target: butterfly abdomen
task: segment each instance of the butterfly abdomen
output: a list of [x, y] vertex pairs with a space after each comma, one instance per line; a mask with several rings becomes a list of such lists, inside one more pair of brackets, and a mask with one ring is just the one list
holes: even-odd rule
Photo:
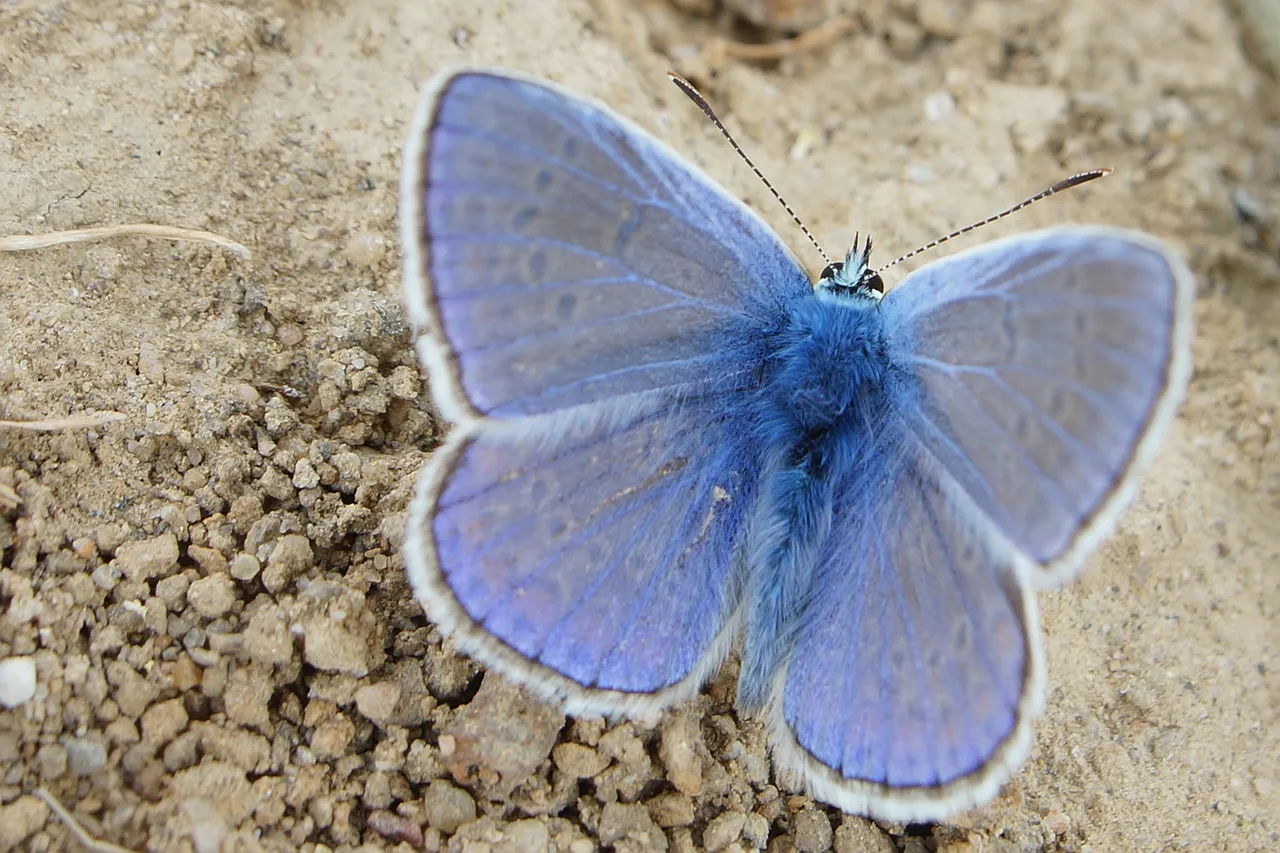
[[739, 685], [739, 705], [745, 710], [758, 710], [766, 702], [773, 673], [795, 630], [797, 617], [811, 591], [815, 556], [831, 530], [832, 486], [876, 445], [877, 425], [884, 421], [883, 376], [887, 364], [878, 303], [871, 299], [832, 301], [807, 298], [793, 306], [786, 330], [780, 334], [759, 396], [758, 433], [767, 454], [760, 501], [750, 532], [749, 551], [752, 581], [748, 614], [748, 636], [776, 638], [771, 644], [756, 642], [745, 649]]

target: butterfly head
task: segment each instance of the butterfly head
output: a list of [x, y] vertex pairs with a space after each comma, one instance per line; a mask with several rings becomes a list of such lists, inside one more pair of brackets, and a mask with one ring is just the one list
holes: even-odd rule
[[860, 248], [858, 234], [855, 239], [843, 262], [835, 262], [827, 265], [820, 276], [818, 287], [821, 292], [835, 296], [846, 297], [860, 296], [878, 298], [884, 294], [884, 283], [877, 271], [870, 267], [869, 260], [872, 242], [869, 236]]

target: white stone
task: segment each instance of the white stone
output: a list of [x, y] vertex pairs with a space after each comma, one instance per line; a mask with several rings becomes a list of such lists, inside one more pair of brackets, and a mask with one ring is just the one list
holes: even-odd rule
[[36, 668], [34, 660], [29, 657], [9, 657], [0, 662], [0, 704], [9, 709], [18, 707], [34, 697], [36, 690]]

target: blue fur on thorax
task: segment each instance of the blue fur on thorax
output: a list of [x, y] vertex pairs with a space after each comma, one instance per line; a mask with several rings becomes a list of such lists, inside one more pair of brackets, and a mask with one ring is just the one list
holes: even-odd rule
[[884, 394], [888, 364], [879, 301], [871, 297], [806, 296], [789, 305], [787, 325], [776, 335], [757, 399], [756, 433], [766, 460], [757, 513], [751, 531], [748, 554], [753, 594], [747, 613], [747, 641], [739, 684], [739, 704], [745, 709], [759, 709], [767, 698], [770, 678], [796, 626], [794, 621], [811, 589], [815, 556], [831, 529], [832, 488], [877, 450], [879, 428], [887, 408]]

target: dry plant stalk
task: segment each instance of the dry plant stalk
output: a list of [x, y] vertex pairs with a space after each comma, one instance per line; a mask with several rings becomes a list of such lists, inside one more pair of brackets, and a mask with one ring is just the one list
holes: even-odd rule
[[15, 429], [38, 432], [51, 432], [94, 427], [113, 422], [122, 420], [126, 417], [123, 413], [112, 411], [99, 411], [79, 415], [30, 421], [0, 420], [0, 429]]
[[71, 812], [64, 807], [49, 791], [42, 786], [34, 791], [35, 795], [41, 799], [68, 828], [82, 846], [94, 853], [135, 853], [129, 849], [113, 843], [96, 839], [85, 830]]
[[[36, 235], [14, 235], [0, 238], [0, 252], [12, 252], [27, 251], [80, 242], [96, 242], [121, 237], [149, 237], [210, 243], [228, 250], [246, 260], [251, 256], [249, 250], [239, 243], [211, 232], [161, 225], [140, 223], [60, 231]], [[124, 414], [112, 411], [101, 411], [72, 416], [31, 421], [0, 420], [0, 429], [15, 429], [39, 432], [52, 432], [93, 427], [124, 419]]]
[[250, 257], [250, 251], [241, 244], [211, 232], [168, 226], [142, 223], [69, 230], [37, 235], [17, 235], [0, 238], [0, 251], [12, 252], [31, 250], [78, 242], [94, 242], [121, 237], [151, 237], [174, 240], [185, 240], [211, 243], [228, 250], [245, 259]]
[[763, 44], [751, 44], [725, 40], [719, 40], [711, 49], [722, 51], [724, 56], [753, 61], [766, 61], [777, 60], [792, 55], [829, 46], [854, 28], [855, 22], [851, 17], [837, 16], [827, 20], [818, 26], [790, 39]]

